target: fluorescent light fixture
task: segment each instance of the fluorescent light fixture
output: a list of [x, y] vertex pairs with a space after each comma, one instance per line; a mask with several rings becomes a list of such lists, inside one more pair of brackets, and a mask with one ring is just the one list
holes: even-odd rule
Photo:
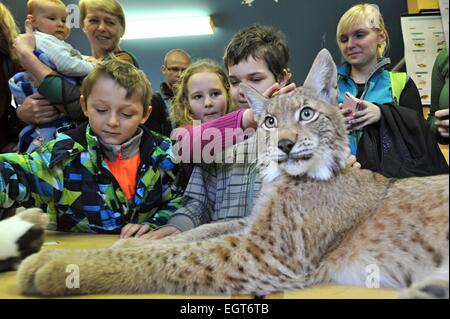
[[204, 16], [202, 17], [182, 17], [176, 18], [154, 19], [130, 20], [126, 20], [126, 30], [123, 39], [139, 39], [165, 37], [189, 36], [198, 35], [208, 35], [214, 33], [214, 27], [213, 22], [210, 16]]

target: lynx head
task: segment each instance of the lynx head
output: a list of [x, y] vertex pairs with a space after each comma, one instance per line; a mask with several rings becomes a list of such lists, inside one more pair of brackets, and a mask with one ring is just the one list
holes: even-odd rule
[[337, 74], [336, 67], [330, 54], [327, 50], [323, 49], [318, 54], [307, 77], [303, 86], [288, 94], [278, 95], [269, 99], [265, 98], [251, 87], [241, 84], [241, 88], [254, 111], [258, 124], [258, 138], [260, 142], [258, 146], [258, 160], [262, 167], [261, 173], [266, 180], [270, 180], [284, 173], [293, 176], [306, 176], [314, 179], [327, 180], [344, 167], [349, 155], [349, 150], [344, 120], [337, 105], [337, 92], [336, 88]]

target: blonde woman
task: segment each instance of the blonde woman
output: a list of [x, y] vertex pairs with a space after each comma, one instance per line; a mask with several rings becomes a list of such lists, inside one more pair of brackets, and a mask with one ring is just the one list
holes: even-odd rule
[[379, 172], [390, 177], [425, 176], [448, 172], [445, 161], [437, 146], [436, 142], [429, 132], [422, 114], [422, 106], [418, 90], [412, 79], [404, 73], [389, 72], [387, 68], [391, 61], [384, 56], [389, 43], [389, 39], [382, 15], [377, 5], [369, 4], [359, 4], [352, 7], [341, 17], [337, 27], [336, 37], [343, 58], [345, 62], [338, 66], [338, 102], [343, 103], [347, 92], [359, 99], [356, 112], [347, 109], [345, 103], [342, 107], [349, 133], [349, 144], [352, 152], [363, 167]]
[[18, 62], [13, 49], [13, 43], [18, 34], [18, 29], [11, 13], [5, 5], [0, 2], [0, 153], [14, 150], [13, 147], [17, 142], [18, 134], [20, 130], [17, 119], [16, 120], [15, 109], [11, 105], [11, 94], [8, 85], [8, 79], [18, 70], [16, 70]]

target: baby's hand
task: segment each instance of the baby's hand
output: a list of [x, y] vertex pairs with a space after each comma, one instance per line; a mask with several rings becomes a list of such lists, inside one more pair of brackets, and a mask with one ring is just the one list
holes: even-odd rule
[[93, 64], [100, 64], [102, 61], [99, 59], [95, 58], [91, 56], [87, 58], [86, 57], [86, 61]]

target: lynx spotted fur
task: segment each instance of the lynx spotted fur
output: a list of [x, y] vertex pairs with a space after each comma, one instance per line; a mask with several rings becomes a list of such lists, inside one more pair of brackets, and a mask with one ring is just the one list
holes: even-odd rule
[[[381, 287], [404, 289], [415, 283], [408, 296], [448, 298], [449, 210], [449, 175], [398, 180], [385, 178], [370, 171], [344, 167], [349, 154], [343, 119], [334, 101], [336, 97], [336, 68], [328, 51], [322, 50], [317, 57], [304, 85], [291, 93], [266, 100], [251, 88], [242, 87], [257, 116], [260, 135], [272, 141], [260, 153], [265, 181], [262, 192], [250, 218], [223, 223], [206, 225], [174, 237], [156, 241], [145, 241], [136, 239], [120, 240], [113, 248], [81, 251], [47, 250], [26, 258], [18, 272], [18, 283], [23, 294], [47, 296], [102, 293], [140, 293], [149, 292], [191, 294], [264, 294], [302, 288], [322, 283], [334, 283], [366, 286], [367, 267], [378, 267]], [[80, 268], [80, 288], [74, 289], [66, 288], [66, 266], [74, 263]]]

